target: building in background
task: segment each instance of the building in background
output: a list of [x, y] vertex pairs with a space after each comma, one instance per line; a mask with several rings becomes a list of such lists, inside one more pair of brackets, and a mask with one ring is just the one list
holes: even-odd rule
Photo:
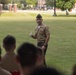
[[72, 12], [76, 14], [76, 4], [75, 2], [73, 9], [72, 7]]
[[38, 0], [38, 6], [37, 4], [38, 8], [40, 8], [41, 9], [45, 7], [46, 5], [45, 6], [46, 1], [44, 0]]

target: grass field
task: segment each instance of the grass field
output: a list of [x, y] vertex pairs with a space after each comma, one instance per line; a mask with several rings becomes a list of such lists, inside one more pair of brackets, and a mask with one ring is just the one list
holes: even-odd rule
[[[68, 17], [64, 16], [65, 17], [60, 16], [56, 17], [53, 17], [49, 14], [42, 14], [44, 20], [44, 24], [48, 25], [50, 30], [51, 35], [50, 36], [51, 38], [50, 39], [48, 48], [46, 56], [47, 64], [50, 66], [54, 66], [63, 71], [67, 73], [66, 74], [70, 75], [72, 70], [73, 65], [76, 63], [76, 17], [70, 17], [72, 16]], [[38, 14], [30, 13], [3, 13], [0, 17], [0, 43], [3, 51], [2, 52], [2, 56], [5, 52], [2, 46], [2, 42], [3, 38], [7, 35], [12, 35], [16, 38], [17, 42], [17, 47], [16, 47], [17, 49], [19, 45], [24, 42], [30, 42], [36, 45], [36, 40], [33, 39], [29, 37], [29, 33], [32, 31], [34, 34], [34, 29], [36, 25], [37, 25], [35, 21], [35, 16]]]

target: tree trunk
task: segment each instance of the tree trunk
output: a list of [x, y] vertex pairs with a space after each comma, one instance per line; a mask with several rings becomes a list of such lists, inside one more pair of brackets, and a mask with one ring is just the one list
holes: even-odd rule
[[67, 8], [66, 11], [66, 15], [69, 15], [69, 12]]
[[52, 16], [57, 16], [56, 13], [56, 0], [54, 0], [54, 15]]

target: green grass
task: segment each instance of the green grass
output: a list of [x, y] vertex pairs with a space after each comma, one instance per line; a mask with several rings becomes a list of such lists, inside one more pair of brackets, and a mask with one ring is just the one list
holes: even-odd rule
[[[47, 64], [50, 66], [54, 66], [70, 75], [72, 70], [73, 65], [76, 63], [76, 45], [75, 47], [76, 43], [76, 17], [71, 16], [69, 17], [64, 16], [66, 17], [59, 16], [57, 17], [53, 17], [49, 14], [42, 14], [42, 15], [44, 19], [44, 24], [48, 25], [50, 30], [51, 35], [50, 36], [51, 38], [50, 39], [48, 48], [46, 56]], [[17, 42], [17, 46], [16, 49], [18, 48], [21, 43], [26, 42], [30, 42], [36, 45], [36, 40], [33, 39], [29, 37], [29, 33], [32, 31], [34, 34], [34, 29], [36, 25], [37, 25], [35, 21], [35, 16], [38, 14], [30, 13], [3, 13], [0, 17], [0, 43], [3, 51], [2, 52], [2, 56], [5, 52], [2, 46], [2, 42], [3, 38], [7, 35], [12, 35], [16, 38]]]

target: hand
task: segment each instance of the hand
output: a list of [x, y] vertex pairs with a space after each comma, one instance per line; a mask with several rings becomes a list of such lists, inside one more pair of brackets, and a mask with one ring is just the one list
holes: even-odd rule
[[45, 50], [45, 46], [42, 46], [41, 49], [44, 50]]
[[30, 37], [32, 37], [32, 32], [30, 32]]

